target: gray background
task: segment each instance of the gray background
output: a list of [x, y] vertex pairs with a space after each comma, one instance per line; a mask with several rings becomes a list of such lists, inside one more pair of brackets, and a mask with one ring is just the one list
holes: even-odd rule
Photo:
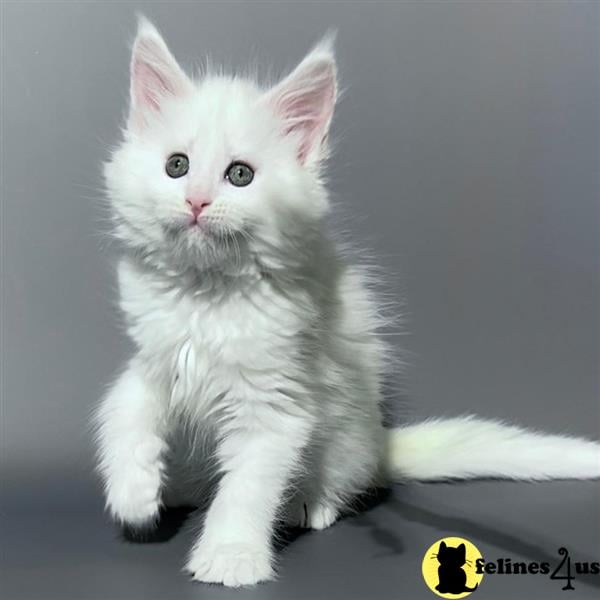
[[[473, 541], [487, 557], [556, 561], [557, 547], [565, 544], [577, 560], [600, 560], [600, 487], [592, 482], [531, 485], [500, 482], [396, 487], [392, 496], [371, 510], [322, 533], [304, 535], [282, 551], [280, 581], [241, 593], [189, 583], [179, 570], [194, 527], [190, 523], [166, 544], [133, 545], [121, 541], [103, 513], [87, 422], [95, 402], [131, 348], [118, 329], [111, 251], [107, 239], [100, 165], [117, 136], [127, 99], [128, 45], [135, 31], [135, 12], [139, 9], [156, 22], [183, 65], [190, 68], [209, 52], [215, 62], [244, 66], [251, 60], [280, 72], [294, 65], [329, 26], [339, 29], [338, 51], [344, 94], [333, 126], [337, 149], [331, 164], [331, 189], [338, 208], [335, 219], [359, 247], [369, 248], [387, 275], [391, 295], [405, 299], [409, 335], [388, 338], [407, 349], [411, 365], [401, 389], [389, 399], [401, 416], [453, 415], [471, 411], [549, 430], [599, 438], [599, 138], [599, 5], [595, 2], [389, 2], [100, 3], [48, 2], [2, 3], [2, 280], [1, 596], [6, 599], [346, 598], [433, 598], [421, 580], [420, 561], [427, 546], [447, 534], [461, 535]], [[576, 592], [562, 592], [562, 583], [542, 577], [486, 577], [476, 598], [589, 597], [597, 594], [600, 578], [575, 581]]]

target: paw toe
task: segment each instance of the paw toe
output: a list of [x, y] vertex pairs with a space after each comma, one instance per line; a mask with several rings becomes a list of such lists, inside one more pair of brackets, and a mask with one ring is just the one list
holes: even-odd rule
[[219, 583], [229, 587], [240, 587], [254, 584], [272, 579], [273, 571], [268, 553], [254, 551], [251, 547], [231, 544], [219, 546], [213, 549], [200, 547], [195, 550], [186, 568], [191, 573], [194, 580], [207, 583]]

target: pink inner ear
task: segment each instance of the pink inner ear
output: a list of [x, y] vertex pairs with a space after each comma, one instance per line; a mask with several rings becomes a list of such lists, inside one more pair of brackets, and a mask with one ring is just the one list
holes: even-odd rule
[[335, 73], [333, 64], [328, 61], [320, 61], [312, 65], [300, 66], [300, 73], [293, 73], [290, 78], [281, 84], [281, 88], [277, 90], [276, 101], [277, 108], [284, 120], [285, 133], [297, 132], [300, 136], [298, 155], [299, 160], [304, 163], [311, 152], [321, 145], [326, 136], [333, 112], [336, 94]]
[[170, 89], [168, 80], [155, 68], [144, 62], [136, 59], [133, 66], [134, 94], [136, 104], [140, 106], [146, 106], [158, 111], [160, 107], [159, 102], [160, 98], [167, 93], [174, 93], [174, 90]]
[[188, 89], [189, 81], [170, 54], [165, 46], [152, 39], [140, 39], [135, 46], [131, 67], [131, 94], [132, 98], [131, 113], [132, 122], [139, 126], [144, 126], [146, 119], [144, 113], [149, 110], [153, 112], [160, 112], [162, 100], [166, 97], [182, 94]]

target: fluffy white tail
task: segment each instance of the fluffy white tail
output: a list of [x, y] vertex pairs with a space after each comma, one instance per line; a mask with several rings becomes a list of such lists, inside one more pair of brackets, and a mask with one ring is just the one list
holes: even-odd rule
[[532, 432], [518, 427], [472, 417], [461, 417], [444, 420], [430, 420], [416, 424], [388, 430], [387, 462], [390, 475], [396, 479], [410, 479], [424, 481], [493, 477], [523, 480], [570, 479], [600, 478], [600, 444], [585, 439]]

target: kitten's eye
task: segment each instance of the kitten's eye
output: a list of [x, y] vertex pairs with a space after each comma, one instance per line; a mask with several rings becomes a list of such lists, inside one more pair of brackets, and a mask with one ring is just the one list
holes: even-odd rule
[[225, 177], [231, 184], [238, 187], [242, 187], [246, 186], [252, 182], [254, 175], [253, 169], [248, 165], [242, 162], [234, 162], [226, 169]]
[[175, 153], [168, 158], [165, 167], [166, 172], [170, 178], [178, 178], [184, 176], [188, 172], [189, 168], [189, 159], [185, 154], [181, 153]]

